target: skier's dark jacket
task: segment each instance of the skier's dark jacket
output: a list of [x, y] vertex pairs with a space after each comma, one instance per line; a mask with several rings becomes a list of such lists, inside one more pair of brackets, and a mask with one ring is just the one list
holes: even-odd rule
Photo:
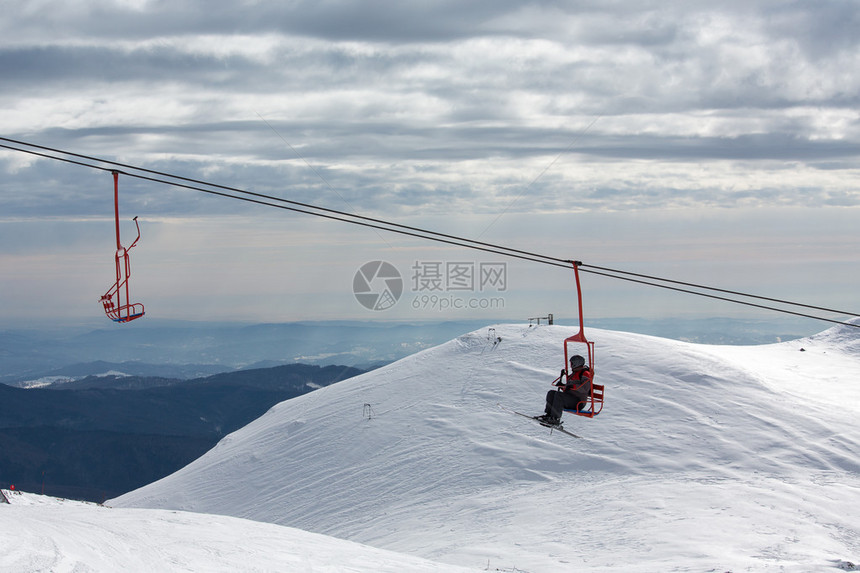
[[[584, 366], [580, 368], [572, 369], [569, 373], [563, 370], [556, 384], [566, 395], [575, 397], [578, 404], [578, 409], [582, 409], [586, 407], [591, 394], [592, 387], [593, 371], [589, 368]], [[573, 401], [568, 399], [564, 401], [566, 406]], [[568, 409], [574, 409], [577, 407], [571, 407]]]

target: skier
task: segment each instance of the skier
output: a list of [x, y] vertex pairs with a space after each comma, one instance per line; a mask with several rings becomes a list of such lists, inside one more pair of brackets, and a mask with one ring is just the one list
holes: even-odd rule
[[552, 384], [558, 388], [547, 392], [545, 414], [536, 418], [542, 425], [557, 426], [561, 425], [561, 418], [563, 410], [578, 410], [586, 404], [591, 394], [593, 372], [585, 363], [585, 359], [579, 355], [575, 355], [570, 358], [570, 371], [562, 370], [560, 375]]

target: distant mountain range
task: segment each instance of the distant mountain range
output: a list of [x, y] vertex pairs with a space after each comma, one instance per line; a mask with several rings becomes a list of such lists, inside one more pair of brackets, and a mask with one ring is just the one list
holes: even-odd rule
[[109, 374], [50, 384], [40, 388], [23, 389], [0, 384], [0, 486], [14, 485], [21, 490], [99, 502], [159, 479], [184, 466], [210, 449], [225, 435], [259, 417], [275, 404], [362, 373], [361, 369], [347, 366], [291, 364], [272, 368], [235, 371], [189, 380]]
[[123, 374], [187, 379], [240, 369], [263, 368], [296, 363], [322, 365], [339, 364], [369, 369], [391, 362], [485, 325], [484, 321], [421, 323], [338, 322], [265, 324], [248, 325], [238, 324], [180, 322], [147, 319], [127, 325], [108, 324], [98, 329], [58, 328], [47, 330], [17, 329], [0, 330], [0, 383], [18, 386], [39, 386], [63, 379], [74, 379], [116, 371]]
[[[107, 324], [98, 328], [71, 327], [46, 329], [0, 329], [0, 384], [29, 387], [79, 379], [91, 375], [118, 373], [134, 376], [188, 379], [241, 369], [270, 367], [297, 363], [322, 365], [341, 364], [363, 369], [372, 369], [442, 343], [462, 334], [487, 326], [492, 320], [400, 323], [349, 321], [300, 322], [273, 324], [200, 323], [146, 319], [130, 325]], [[759, 344], [789, 340], [817, 332], [822, 325], [810, 320], [801, 323], [710, 318], [698, 320], [614, 318], [588, 320], [588, 326], [653, 335], [687, 341], [712, 344]], [[570, 324], [557, 316], [556, 324]]]
[[5, 383], [10, 386], [25, 388], [69, 388], [82, 387], [77, 382], [85, 382], [90, 387], [100, 386], [126, 389], [169, 384], [156, 382], [157, 380], [178, 381], [204, 377], [224, 372], [224, 367], [210, 364], [153, 364], [130, 361], [119, 363], [115, 363], [100, 360], [91, 362], [72, 364], [42, 372], [21, 376], [7, 375]]

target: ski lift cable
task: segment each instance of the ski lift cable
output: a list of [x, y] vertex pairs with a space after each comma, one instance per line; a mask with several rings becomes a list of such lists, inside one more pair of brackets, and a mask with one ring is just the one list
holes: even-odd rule
[[[355, 216], [357, 220], [347, 218], [349, 214], [321, 208], [322, 213], [278, 203], [297, 204], [295, 202], [252, 192], [245, 192], [247, 196], [233, 195], [229, 193], [178, 182], [120, 170], [114, 168], [96, 165], [28, 150], [24, 150], [1, 144], [0, 147], [24, 152], [43, 157], [112, 173], [116, 172], [134, 178], [201, 192], [213, 195], [315, 216], [414, 237], [520, 259], [528, 261], [546, 264], [568, 269], [570, 265], [562, 259], [555, 262], [539, 255], [490, 244], [470, 244], [462, 241], [469, 241], [455, 236], [438, 233], [421, 234], [424, 229], [394, 224], [390, 227], [385, 226], [386, 221]], [[105, 161], [106, 164], [120, 165], [114, 162]], [[211, 185], [225, 189], [233, 189], [218, 185]], [[310, 204], [307, 208], [316, 208]], [[379, 223], [368, 222], [368, 219]], [[174, 178], [188, 180], [182, 177]], [[263, 199], [274, 201], [270, 202]]]
[[[281, 198], [125, 164], [1, 137], [4, 141], [52, 152], [169, 178], [177, 181], [172, 181], [120, 170], [123, 175], [154, 182], [299, 213], [311, 215], [414, 237], [568, 269], [573, 261], [460, 237], [378, 219], [353, 214]], [[859, 314], [756, 295], [646, 275], [577, 262], [583, 271], [617, 279], [769, 310], [849, 326], [860, 327], [860, 325], [719, 296], [660, 284], [650, 281], [658, 281], [725, 293], [851, 316]], [[0, 147], [72, 164], [110, 172], [119, 171], [114, 167], [107, 167], [27, 149], [22, 149], [0, 143]], [[203, 189], [197, 184], [224, 190]]]
[[[137, 171], [233, 192], [310, 209], [388, 226], [473, 244], [495, 249], [499, 249], [527, 256], [527, 260], [542, 259], [553, 262], [558, 266], [568, 268], [569, 262], [564, 259], [465, 238], [457, 236], [360, 215], [250, 191], [177, 175], [95, 157], [80, 154], [6, 138], [0, 137], [3, 140], [48, 151]], [[95, 166], [48, 155], [11, 147], [0, 144], [1, 147], [38, 155], [48, 158], [91, 167]], [[159, 180], [154, 181], [173, 185], [173, 183]], [[126, 175], [135, 176], [131, 173], [125, 172]], [[204, 190], [191, 187], [196, 190]]]
[[[334, 210], [212, 183], [93, 157], [0, 137], [0, 139], [45, 150], [144, 172], [161, 175], [175, 179], [241, 193], [250, 197], [242, 197], [193, 186], [127, 172], [122, 172], [127, 176], [244, 201], [355, 224], [482, 251], [567, 268], [570, 261], [445, 234]], [[579, 263], [584, 267], [597, 269], [709, 290], [713, 290], [753, 298], [757, 298], [841, 314], [853, 315], [853, 313], [808, 305], [766, 297], [667, 279]], [[33, 154], [41, 157], [63, 161], [77, 165], [108, 171], [117, 171], [114, 169], [0, 144], [4, 148]], [[769, 310], [782, 311], [776, 308], [749, 304], [733, 299], [712, 296], [702, 293], [680, 289], [669, 289], [752, 306], [760, 306]], [[320, 210], [321, 213], [270, 203], [263, 199]], [[630, 282], [667, 288], [663, 285], [642, 280], [635, 280]], [[624, 277], [602, 273], [607, 277], [623, 279]], [[583, 268], [584, 272], [600, 274]], [[358, 220], [344, 218], [351, 217]]]
[[[385, 230], [392, 230], [387, 227], [394, 227], [411, 231], [425, 235], [431, 235], [457, 241], [451, 244], [462, 246], [469, 243], [485, 247], [498, 254], [516, 253], [524, 256], [525, 260], [544, 260], [551, 261], [565, 268], [571, 261], [563, 259], [438, 232], [323, 207], [204, 181], [95, 157], [0, 137], [0, 139], [53, 152], [161, 176], [238, 193], [271, 201], [275, 201], [332, 214], [385, 225]], [[707, 290], [806, 308], [856, 317], [857, 313], [800, 303], [688, 282], [680, 281], [588, 264], [580, 263], [583, 270], [589, 268]], [[63, 160], [64, 159], [42, 154], [36, 154], [44, 157]], [[155, 179], [150, 180], [171, 185], [174, 183]], [[191, 189], [205, 192], [207, 190], [185, 186]], [[70, 162], [80, 165], [91, 166], [77, 161]], [[303, 210], [297, 210], [302, 213], [313, 214]], [[30, 151], [10, 148], [26, 152]]]
[[789, 305], [796, 306], [838, 314], [853, 316], [857, 316], [855, 313], [834, 309], [789, 301], [786, 300], [751, 294], [693, 283], [669, 279], [643, 274], [582, 263], [581, 266], [583, 272], [594, 272], [587, 269], [594, 269], [636, 277], [707, 290], [773, 302]]
[[624, 276], [614, 275], [609, 273], [582, 268], [580, 271], [630, 282], [652, 286], [665, 289], [709, 298], [762, 309], [779, 312], [786, 314], [828, 322], [841, 325], [857, 327], [860, 328], [860, 324], [856, 324], [809, 314], [779, 308], [730, 298], [717, 295], [670, 286]]
[[280, 201], [278, 197], [250, 193], [255, 197], [242, 196], [195, 186], [132, 173], [120, 172], [128, 176], [140, 179], [201, 192], [209, 194], [243, 201], [293, 212], [311, 215], [370, 228], [387, 231], [404, 235], [472, 249], [534, 262], [556, 266], [569, 269], [569, 265], [562, 262], [553, 262], [544, 258], [535, 258], [541, 255], [529, 256], [529, 253], [522, 254], [504, 247], [492, 245], [482, 246], [459, 241], [459, 238], [437, 233], [421, 234], [423, 230], [417, 229], [410, 231], [411, 227], [400, 225], [384, 226], [388, 222], [382, 221], [378, 224], [364, 220], [356, 220], [347, 218], [349, 214], [338, 215], [332, 214], [331, 210], [322, 209], [326, 212], [318, 212], [264, 200]]

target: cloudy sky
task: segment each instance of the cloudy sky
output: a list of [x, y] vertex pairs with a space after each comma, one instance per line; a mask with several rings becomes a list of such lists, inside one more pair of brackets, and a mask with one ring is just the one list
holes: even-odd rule
[[[591, 263], [853, 311], [860, 277], [860, 45], [860, 5], [852, 1], [795, 2], [499, 1], [150, 1], [0, 2], [0, 136], [119, 161], [331, 208]], [[413, 319], [573, 315], [570, 272], [120, 177], [124, 244], [134, 239], [133, 215], [139, 216], [143, 238], [132, 252], [132, 298], [144, 303], [149, 317], [259, 321], [318, 318]], [[0, 149], [0, 321], [99, 319], [98, 298], [113, 282], [112, 179], [107, 173]], [[584, 289], [590, 316], [759, 316], [750, 309], [588, 275]], [[388, 261], [402, 274], [403, 291], [395, 307], [368, 311], [353, 296], [355, 275], [365, 262]], [[505, 262], [505, 283], [480, 284], [479, 268]], [[471, 267], [475, 281], [470, 291], [462, 280]]]

